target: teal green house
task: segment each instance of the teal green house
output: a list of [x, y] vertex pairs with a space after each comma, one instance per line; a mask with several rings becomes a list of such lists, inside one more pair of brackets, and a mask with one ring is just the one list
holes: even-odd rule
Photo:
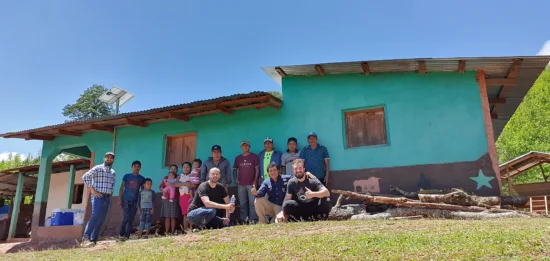
[[[320, 143], [328, 148], [331, 162], [330, 188], [375, 193], [391, 193], [391, 185], [404, 190], [462, 188], [478, 195], [501, 195], [501, 187], [495, 141], [529, 89], [550, 60], [548, 56], [528, 57], [454, 58], [387, 60], [270, 67], [262, 68], [268, 75], [282, 86], [283, 100], [263, 92], [254, 92], [129, 113], [83, 121], [71, 122], [28, 130], [6, 133], [0, 137], [43, 141], [34, 212], [33, 229], [40, 229], [44, 224], [52, 161], [60, 152], [69, 153], [90, 159], [95, 164], [101, 164], [106, 151], [115, 151], [116, 157], [114, 168], [117, 173], [117, 189], [124, 173], [131, 172], [131, 162], [139, 159], [142, 163], [142, 175], [152, 178], [156, 189], [168, 170], [168, 166], [196, 158], [207, 159], [212, 145], [219, 144], [230, 163], [240, 152], [239, 144], [243, 140], [249, 140], [255, 153], [263, 148], [263, 139], [268, 136], [273, 138], [276, 150], [285, 151], [288, 137], [296, 137], [300, 147], [307, 146], [306, 137], [309, 132], [317, 132]], [[115, 231], [120, 222], [120, 210], [113, 205], [106, 231]]]

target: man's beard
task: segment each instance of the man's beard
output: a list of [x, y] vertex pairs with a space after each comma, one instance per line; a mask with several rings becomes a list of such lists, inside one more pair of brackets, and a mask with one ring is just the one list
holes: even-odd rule
[[219, 180], [219, 178], [210, 178], [210, 181], [213, 183], [217, 183]]
[[111, 162], [112, 163], [104, 162], [104, 166], [105, 165], [109, 167], [112, 166], [113, 163]]
[[304, 178], [305, 174], [303, 172], [301, 173], [295, 173], [295, 177], [299, 179], [300, 179]]

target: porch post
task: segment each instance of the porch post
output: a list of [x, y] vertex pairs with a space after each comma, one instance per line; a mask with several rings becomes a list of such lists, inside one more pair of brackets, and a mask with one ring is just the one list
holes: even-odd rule
[[513, 188], [512, 177], [510, 177], [509, 169], [507, 168], [506, 167], [507, 175], [507, 180], [508, 186], [509, 196], [513, 196]]
[[68, 184], [68, 190], [66, 202], [65, 208], [66, 207], [67, 209], [71, 209], [72, 205], [73, 196], [74, 190], [75, 170], [75, 166], [74, 165], [70, 165], [69, 177]]
[[44, 153], [45, 151], [44, 148], [41, 157], [37, 183], [36, 187], [36, 191], [35, 200], [32, 219], [32, 225], [31, 240], [38, 240], [38, 235], [37, 230], [39, 226], [44, 226], [45, 221], [47, 204], [50, 184], [50, 180], [52, 169], [52, 163], [54, 158], [58, 153], [60, 151], [51, 151], [48, 153]]
[[17, 226], [18, 218], [20, 210], [20, 204], [21, 206], [23, 188], [24, 182], [24, 178], [23, 173], [18, 173], [18, 179], [15, 197], [14, 196], [13, 208], [9, 230], [8, 239], [10, 239], [14, 238]]

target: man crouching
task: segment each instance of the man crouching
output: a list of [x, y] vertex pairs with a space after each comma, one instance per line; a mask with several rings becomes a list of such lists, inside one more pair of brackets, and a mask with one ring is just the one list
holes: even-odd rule
[[326, 187], [317, 179], [311, 179], [305, 174], [304, 163], [303, 159], [296, 159], [293, 164], [294, 177], [288, 181], [288, 182], [285, 200], [282, 206], [282, 211], [277, 216], [277, 222], [292, 221], [307, 221], [326, 220], [331, 209], [331, 205], [329, 201], [330, 193]]

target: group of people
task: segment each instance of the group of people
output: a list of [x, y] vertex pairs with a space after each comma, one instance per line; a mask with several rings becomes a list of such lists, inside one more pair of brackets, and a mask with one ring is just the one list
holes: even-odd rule
[[[330, 168], [328, 150], [317, 142], [318, 136], [314, 133], [309, 133], [308, 138], [309, 145], [298, 151], [297, 138], [289, 138], [287, 142], [287, 150], [283, 153], [274, 150], [274, 140], [268, 137], [264, 141], [264, 149], [257, 154], [250, 152], [251, 144], [246, 140], [241, 142], [240, 146], [242, 153], [235, 158], [232, 170], [228, 159], [222, 157], [222, 149], [218, 144], [211, 148], [212, 156], [203, 163], [200, 159], [182, 164], [182, 174], [178, 175], [178, 166], [174, 165], [170, 166], [168, 175], [164, 177], [159, 186], [162, 196], [160, 216], [165, 218], [165, 230], [167, 234], [175, 232], [178, 217], [183, 217], [183, 229], [220, 228], [228, 225], [230, 215], [235, 209], [235, 204], [230, 200], [228, 190], [233, 178], [238, 187], [238, 195], [240, 206], [239, 220], [243, 223], [261, 223], [327, 219], [330, 208], [328, 185]], [[155, 211], [154, 203], [155, 193], [152, 189], [153, 181], [140, 175], [141, 162], [135, 160], [132, 164], [132, 172], [123, 176], [119, 192], [119, 201], [123, 214], [119, 237], [120, 240], [128, 239], [133, 231], [133, 221], [137, 213], [140, 218], [138, 236], [145, 238], [151, 229], [152, 216]], [[95, 166], [83, 175], [83, 181], [90, 190], [91, 194], [92, 214], [86, 226], [82, 242], [83, 246], [95, 245], [110, 205], [110, 197], [114, 191], [115, 179], [115, 171], [111, 168], [115, 158], [114, 153], [109, 152], [105, 154], [103, 164]]]

